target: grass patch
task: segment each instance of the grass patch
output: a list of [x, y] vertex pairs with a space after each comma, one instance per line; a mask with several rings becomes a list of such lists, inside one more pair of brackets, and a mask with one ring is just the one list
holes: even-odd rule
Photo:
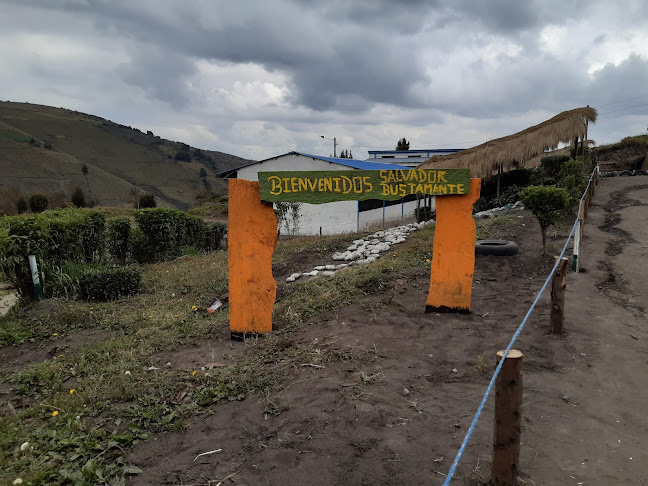
[[0, 128], [0, 137], [5, 138], [17, 142], [29, 142], [32, 138], [20, 132], [14, 130], [8, 129], [4, 129]]
[[484, 240], [491, 239], [494, 237], [501, 234], [503, 229], [511, 223], [514, 219], [515, 215], [503, 215], [487, 219], [483, 219], [476, 221], [477, 240]]
[[[372, 264], [349, 268], [328, 279], [320, 279], [300, 284], [281, 286], [275, 309], [276, 320], [287, 324], [262, 339], [249, 341], [231, 365], [209, 369], [186, 370], [171, 366], [150, 371], [154, 356], [199, 343], [204, 338], [229, 335], [227, 310], [210, 315], [203, 311], [216, 296], [227, 292], [227, 264], [225, 252], [186, 256], [173, 261], [143, 266], [142, 290], [137, 296], [120, 301], [93, 304], [63, 299], [52, 299], [31, 305], [0, 319], [1, 344], [44, 340], [61, 341], [82, 329], [108, 329], [112, 332], [99, 334], [94, 341], [61, 351], [54, 359], [32, 364], [2, 380], [14, 390], [11, 402], [0, 403], [0, 484], [11, 484], [18, 476], [27, 484], [123, 484], [124, 477], [139, 470], [123, 461], [129, 448], [158, 431], [183, 429], [186, 423], [212, 411], [217, 404], [256, 396], [265, 398], [267, 415], [278, 415], [285, 409], [280, 400], [281, 383], [299, 364], [369, 359], [372, 351], [357, 347], [338, 348], [324, 338], [317, 343], [301, 343], [292, 336], [301, 322], [326, 310], [349, 304], [384, 288], [388, 275], [428, 271], [435, 225], [428, 225]], [[343, 249], [356, 235], [281, 240], [274, 259], [284, 263], [303, 251]], [[359, 394], [375, 377], [360, 375], [358, 383]]]

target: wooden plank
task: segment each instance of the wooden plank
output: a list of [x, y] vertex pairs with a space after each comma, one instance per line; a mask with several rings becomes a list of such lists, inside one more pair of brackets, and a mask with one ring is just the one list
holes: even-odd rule
[[239, 339], [248, 335], [271, 332], [272, 328], [272, 312], [276, 296], [277, 286], [272, 274], [272, 256], [277, 240], [277, 219], [272, 204], [261, 202], [258, 183], [230, 178], [229, 183], [228, 249], [230, 328], [232, 339]]
[[479, 197], [481, 184], [481, 179], [473, 178], [470, 182], [470, 193], [459, 197], [440, 196], [436, 198], [436, 210], [437, 218], [433, 244], [433, 255], [431, 266], [430, 286], [426, 306], [426, 312], [459, 312], [468, 313], [470, 309], [474, 270], [476, 231], [475, 222], [472, 216], [473, 205]]
[[331, 171], [283, 171], [258, 173], [261, 196], [261, 200], [276, 202], [303, 202], [317, 204], [336, 201], [377, 199], [384, 200], [396, 200], [409, 195], [418, 194], [434, 196], [461, 195], [469, 194], [469, 169], [404, 169], [402, 170], [353, 170]]

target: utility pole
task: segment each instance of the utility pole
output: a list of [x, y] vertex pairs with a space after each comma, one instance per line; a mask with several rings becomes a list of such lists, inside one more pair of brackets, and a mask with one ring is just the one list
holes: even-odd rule
[[334, 143], [334, 148], [333, 157], [337, 157], [336, 152], [336, 137], [330, 138], [324, 137], [322, 134], [321, 138], [329, 140], [332, 140]]

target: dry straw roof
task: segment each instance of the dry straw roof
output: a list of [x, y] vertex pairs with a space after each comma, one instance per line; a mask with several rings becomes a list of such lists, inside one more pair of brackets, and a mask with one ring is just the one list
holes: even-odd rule
[[[538, 166], [540, 160], [539, 156], [547, 149], [555, 149], [559, 144], [572, 142], [578, 137], [582, 139], [585, 135], [585, 121], [595, 122], [597, 117], [596, 109], [589, 107], [583, 107], [563, 112], [544, 122], [514, 134], [487, 142], [478, 146], [450, 155], [434, 156], [421, 164], [417, 168], [471, 168], [471, 177], [490, 178], [497, 170], [498, 165], [502, 165], [504, 171], [519, 167]], [[532, 165], [528, 164], [533, 159]]]

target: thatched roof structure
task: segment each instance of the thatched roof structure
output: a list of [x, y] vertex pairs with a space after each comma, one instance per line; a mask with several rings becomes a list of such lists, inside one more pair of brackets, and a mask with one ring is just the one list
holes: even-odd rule
[[533, 164], [538, 165], [541, 156], [546, 149], [554, 149], [561, 143], [572, 143], [577, 137], [581, 139], [585, 136], [586, 128], [586, 121], [595, 122], [597, 117], [597, 111], [590, 107], [584, 107], [563, 112], [544, 122], [512, 135], [492, 140], [480, 145], [455, 154], [432, 157], [418, 166], [418, 168], [471, 168], [471, 177], [489, 178], [496, 173], [501, 164], [504, 171], [519, 167], [527, 167], [528, 162], [535, 158]]

